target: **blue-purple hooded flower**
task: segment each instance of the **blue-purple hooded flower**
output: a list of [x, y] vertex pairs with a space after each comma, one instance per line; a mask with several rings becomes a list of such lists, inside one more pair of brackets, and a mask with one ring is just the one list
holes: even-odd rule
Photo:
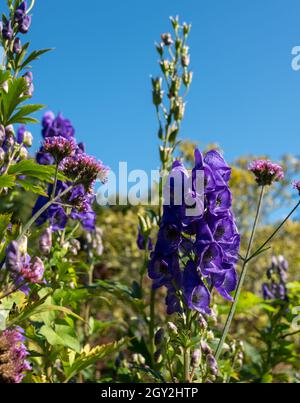
[[[220, 153], [215, 150], [208, 152], [204, 157], [200, 151], [195, 150], [195, 166], [190, 176], [181, 162], [176, 161], [173, 165], [170, 175], [171, 180], [167, 182], [166, 193], [171, 195], [169, 203], [164, 205], [157, 241], [149, 266], [149, 276], [153, 281], [154, 288], [165, 286], [168, 291], [166, 302], [169, 313], [178, 312], [176, 308], [184, 306], [189, 309], [198, 311], [206, 314], [210, 312], [210, 290], [214, 289], [225, 299], [232, 300], [231, 293], [236, 289], [237, 283], [236, 265], [240, 246], [240, 238], [232, 210], [232, 195], [229, 188], [231, 170]], [[194, 200], [202, 204], [199, 214], [189, 215], [187, 204], [187, 196]], [[183, 198], [181, 204], [174, 202], [178, 195]], [[181, 188], [177, 181], [178, 177], [182, 179]], [[184, 295], [184, 300], [180, 302], [180, 295]], [[177, 285], [174, 293], [174, 280]]]

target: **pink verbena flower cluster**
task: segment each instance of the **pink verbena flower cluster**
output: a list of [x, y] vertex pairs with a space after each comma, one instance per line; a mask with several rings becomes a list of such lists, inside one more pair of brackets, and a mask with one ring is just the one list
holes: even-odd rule
[[63, 163], [63, 171], [65, 175], [69, 178], [79, 182], [84, 185], [88, 189], [92, 187], [98, 178], [102, 183], [106, 182], [109, 170], [101, 161], [97, 161], [95, 158], [83, 153], [74, 157], [70, 157], [65, 159]]
[[56, 136], [58, 137], [48, 137], [44, 140], [43, 145], [43, 151], [46, 153], [51, 155], [54, 159], [56, 163], [60, 163], [63, 159], [69, 157], [74, 156], [75, 152], [76, 152], [77, 146], [76, 142], [73, 138], [67, 139], [61, 136]]
[[284, 173], [283, 169], [280, 165], [273, 163], [269, 160], [254, 160], [249, 166], [249, 170], [255, 175], [257, 184], [260, 186], [272, 185], [272, 183], [280, 181], [284, 179]]
[[293, 184], [294, 189], [298, 190], [300, 196], [300, 181], [294, 181]]
[[24, 330], [18, 327], [14, 329], [8, 329], [2, 332], [0, 336], [0, 383], [21, 383], [25, 375], [25, 371], [30, 371], [31, 369], [30, 365], [26, 358], [28, 354], [26, 347], [24, 344], [25, 339], [23, 335]]

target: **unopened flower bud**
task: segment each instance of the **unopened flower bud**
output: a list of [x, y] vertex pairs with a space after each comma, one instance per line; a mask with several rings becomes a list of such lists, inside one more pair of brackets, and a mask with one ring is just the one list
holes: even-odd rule
[[181, 63], [183, 67], [188, 67], [190, 64], [190, 55], [183, 55], [181, 58]]
[[217, 376], [218, 372], [218, 366], [217, 362], [212, 354], [209, 354], [206, 359], [207, 364], [209, 372], [214, 376]]
[[161, 38], [164, 44], [164, 45], [169, 46], [171, 46], [174, 42], [170, 33], [165, 33], [161, 35]]
[[185, 86], [188, 87], [191, 85], [193, 77], [193, 73], [191, 72], [184, 72], [182, 76], [182, 79]]
[[70, 246], [69, 250], [72, 255], [77, 256], [79, 251], [80, 251], [81, 247], [80, 242], [76, 239], [72, 239], [70, 242]]
[[16, 134], [15, 133], [13, 125], [10, 125], [5, 128], [5, 132], [7, 137], [12, 137]]
[[202, 350], [198, 349], [194, 351], [192, 355], [192, 366], [193, 368], [197, 368], [200, 364], [201, 360], [201, 351]]
[[163, 48], [162, 44], [156, 44], [156, 47], [157, 51], [162, 58], [163, 55]]
[[25, 255], [27, 254], [28, 244], [28, 240], [27, 236], [23, 236], [19, 242], [18, 241], [19, 250], [21, 254]]
[[172, 322], [168, 322], [168, 325], [169, 331], [175, 335], [179, 334], [178, 333], [178, 329], [176, 325]]
[[177, 38], [175, 42], [175, 48], [177, 52], [180, 52], [182, 45], [182, 40], [179, 38]]
[[28, 158], [29, 154], [27, 149], [25, 148], [27, 147], [21, 147], [20, 151], [19, 152], [19, 158], [22, 160], [24, 160]]
[[25, 131], [23, 135], [23, 144], [28, 147], [31, 147], [33, 142], [33, 137], [31, 132], [27, 131]]
[[176, 121], [180, 121], [183, 119], [185, 111], [185, 105], [182, 99], [180, 98], [179, 98], [175, 101], [174, 108], [174, 118]]
[[168, 75], [169, 73], [170, 64], [168, 60], [164, 60], [160, 62], [161, 69], [163, 73], [163, 74]]
[[201, 329], [203, 330], [207, 330], [208, 325], [206, 320], [204, 318], [202, 314], [199, 314], [198, 322]]
[[192, 26], [186, 23], [184, 23], [183, 26], [183, 32], [184, 36], [187, 36], [190, 32]]
[[42, 232], [42, 233], [39, 240], [39, 248], [40, 252], [44, 255], [49, 255], [51, 250], [52, 244], [52, 231], [49, 227]]
[[2, 150], [4, 149], [0, 147], [0, 165], [3, 164], [4, 160], [5, 162], [5, 157], [6, 155], [4, 150]]
[[161, 349], [157, 349], [159, 350], [155, 351], [154, 355], [154, 359], [156, 363], [160, 363], [162, 359], [162, 353]]
[[163, 328], [161, 328], [156, 332], [154, 341], [156, 346], [158, 346], [162, 344], [164, 337], [164, 333], [165, 333]]
[[16, 54], [20, 54], [20, 53], [22, 50], [22, 46], [20, 38], [16, 38], [14, 41], [13, 48], [13, 52]]
[[202, 352], [206, 355], [208, 355], [212, 354], [212, 350], [211, 349], [206, 342], [202, 340], [201, 343], [201, 348]]
[[0, 146], [2, 146], [5, 140], [6, 136], [5, 129], [3, 125], [0, 125]]

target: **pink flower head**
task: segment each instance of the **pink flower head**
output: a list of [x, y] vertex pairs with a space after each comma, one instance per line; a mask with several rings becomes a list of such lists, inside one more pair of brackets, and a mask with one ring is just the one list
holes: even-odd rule
[[30, 364], [26, 359], [28, 352], [24, 344], [25, 338], [23, 334], [24, 333], [23, 329], [17, 327], [13, 329], [8, 329], [4, 330], [0, 336], [0, 383], [20, 383], [24, 377], [25, 373], [26, 372], [31, 370]]
[[44, 274], [45, 268], [44, 270], [44, 265], [41, 259], [37, 257], [35, 257], [31, 262], [28, 258], [26, 263], [21, 267], [20, 274], [25, 281], [32, 284], [40, 283], [42, 281]]
[[293, 188], [297, 190], [298, 190], [300, 196], [300, 181], [294, 181], [293, 184]]
[[280, 165], [272, 163], [270, 160], [254, 160], [249, 166], [249, 170], [254, 174], [256, 178], [256, 182], [257, 182], [259, 186], [263, 186], [270, 185], [274, 182], [280, 181], [284, 179], [284, 174], [283, 169]]
[[56, 162], [59, 163], [65, 158], [70, 157], [74, 155], [77, 147], [75, 140], [73, 138], [69, 139], [59, 136], [55, 136], [57, 137], [47, 137], [43, 143], [43, 151], [48, 154], [52, 155]]
[[84, 153], [80, 153], [73, 157], [66, 158], [66, 159], [63, 163], [63, 171], [65, 175], [69, 178], [74, 180], [79, 183], [84, 185], [86, 189], [90, 189], [94, 183], [98, 178], [102, 183], [106, 182], [109, 170], [101, 161], [97, 161], [95, 158], [88, 155]]

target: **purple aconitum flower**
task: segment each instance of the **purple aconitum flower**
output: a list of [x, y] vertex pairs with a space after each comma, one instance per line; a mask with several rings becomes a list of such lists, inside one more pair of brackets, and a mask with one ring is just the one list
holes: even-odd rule
[[259, 186], [273, 185], [271, 183], [280, 181], [284, 179], [284, 173], [283, 169], [280, 165], [273, 163], [269, 160], [254, 160], [249, 166], [249, 170], [255, 175], [256, 181]]
[[19, 24], [19, 32], [23, 34], [26, 34], [29, 30], [31, 25], [32, 19], [30, 15], [26, 15], [23, 19]]
[[13, 48], [13, 52], [16, 54], [20, 54], [22, 50], [22, 46], [20, 38], [16, 38], [14, 41]]
[[51, 155], [56, 163], [60, 163], [63, 159], [69, 157], [74, 156], [77, 146], [75, 141], [73, 138], [69, 139], [63, 138], [65, 137], [50, 137], [46, 138], [42, 144], [42, 150], [47, 154]]
[[[232, 301], [231, 293], [236, 289], [237, 281], [236, 266], [240, 244], [240, 238], [231, 208], [232, 204], [232, 196], [228, 185], [231, 173], [231, 169], [226, 163], [221, 154], [214, 150], [209, 152], [204, 156], [196, 149], [195, 154], [195, 166], [190, 177], [182, 163], [176, 161], [170, 174], [170, 178], [177, 177], [176, 181], [169, 180], [164, 190], [164, 196], [169, 193], [169, 203], [164, 205], [163, 214], [155, 248], [152, 254], [148, 270], [149, 277], [153, 280], [153, 287], [158, 288], [164, 285], [168, 290], [166, 302], [168, 309], [168, 313], [181, 312], [183, 306], [204, 314], [210, 313], [210, 290], [214, 289], [224, 298]], [[196, 215], [190, 216], [186, 200], [191, 201], [191, 196], [198, 207], [196, 211]], [[202, 173], [203, 183], [202, 189], [197, 189], [197, 178]], [[181, 193], [182, 199], [181, 204], [175, 201]], [[180, 261], [186, 262], [181, 269]], [[182, 180], [180, 185], [177, 180], [181, 176]], [[180, 301], [180, 295], [184, 297]]]
[[67, 139], [74, 138], [75, 130], [70, 120], [66, 119], [60, 113], [56, 118], [52, 111], [48, 111], [44, 116], [42, 122], [43, 129], [42, 134], [44, 138], [49, 137], [63, 137]]
[[151, 251], [153, 248], [152, 238], [148, 237], [148, 241], [142, 233], [141, 228], [139, 228], [138, 233], [137, 241], [137, 245], [140, 250], [146, 250]]
[[299, 193], [300, 196], [300, 181], [294, 181], [293, 184], [293, 188], [297, 190]]
[[27, 6], [27, 2], [25, 1], [23, 1], [16, 10], [14, 16], [15, 21], [18, 23], [19, 23], [23, 20], [26, 15]]
[[33, 76], [32, 72], [28, 71], [23, 76], [23, 77], [26, 81], [28, 85], [28, 87], [25, 93], [25, 95], [30, 96], [30, 97], [33, 96], [34, 90], [33, 80]]
[[5, 23], [2, 29], [2, 35], [3, 39], [7, 40], [11, 40], [13, 37], [13, 30], [12, 25], [10, 21], [6, 22], [8, 23]]
[[262, 291], [264, 300], [276, 300], [287, 301], [289, 300], [287, 290], [286, 284], [288, 279], [287, 277], [288, 267], [288, 263], [286, 259], [282, 256], [275, 257], [275, 255], [272, 259], [272, 264], [267, 270], [267, 274], [268, 282], [265, 282], [262, 287]]
[[24, 0], [16, 10], [14, 15], [14, 19], [15, 21], [18, 25], [18, 29], [20, 33], [25, 34], [29, 31], [31, 25], [31, 21], [32, 19], [30, 15], [27, 15], [27, 4]]
[[24, 343], [25, 339], [24, 335], [24, 330], [19, 327], [12, 329], [7, 329], [3, 331], [0, 335], [0, 383], [21, 383], [25, 375], [25, 373], [31, 370], [31, 367], [29, 363], [26, 359], [28, 352]]

